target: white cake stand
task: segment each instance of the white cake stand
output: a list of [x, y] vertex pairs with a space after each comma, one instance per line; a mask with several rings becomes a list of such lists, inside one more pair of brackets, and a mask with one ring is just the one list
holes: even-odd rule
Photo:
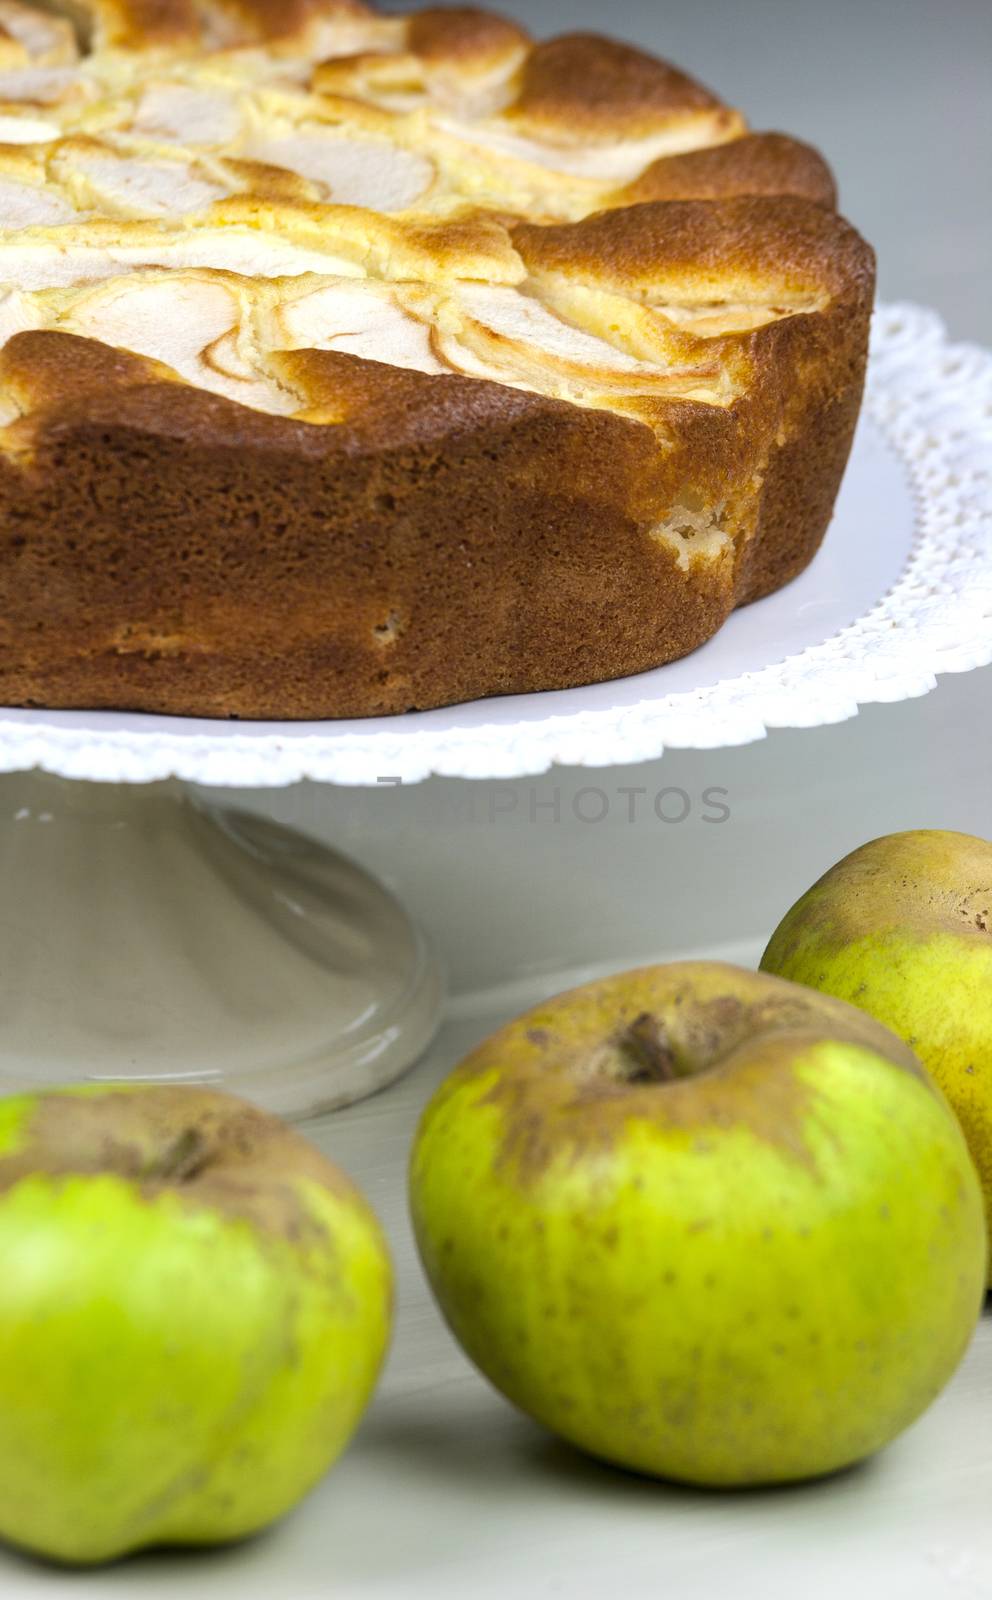
[[348, 1103], [391, 1081], [420, 1054], [436, 1028], [442, 992], [437, 965], [398, 902], [355, 865], [287, 830], [230, 809], [204, 806], [182, 789], [183, 781], [232, 787], [288, 785], [303, 778], [363, 785], [406, 783], [432, 774], [509, 778], [545, 771], [553, 762], [597, 766], [646, 760], [673, 746], [715, 747], [757, 739], [770, 727], [811, 727], [852, 717], [860, 704], [924, 695], [942, 674], [992, 662], [992, 354], [947, 342], [938, 317], [915, 307], [886, 307], [876, 315], [866, 408], [829, 537], [810, 569], [783, 592], [736, 613], [712, 642], [683, 662], [619, 682], [391, 718], [312, 724], [226, 723], [123, 714], [4, 711], [0, 717], [0, 843], [4, 915], [0, 920], [0, 1084], [9, 1089], [59, 1081], [141, 1079], [210, 1083], [236, 1090], [286, 1115], [303, 1116]]

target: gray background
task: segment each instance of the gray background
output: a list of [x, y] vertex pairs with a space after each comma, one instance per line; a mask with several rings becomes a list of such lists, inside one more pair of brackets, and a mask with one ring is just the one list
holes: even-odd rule
[[[334, 840], [387, 875], [437, 936], [458, 991], [570, 966], [615, 966], [646, 957], [763, 938], [796, 895], [838, 856], [869, 837], [901, 827], [948, 826], [992, 836], [992, 760], [988, 716], [992, 670], [942, 680], [937, 692], [920, 701], [868, 709], [848, 725], [778, 734], [743, 750], [673, 753], [651, 766], [610, 772], [558, 772], [542, 779], [497, 788], [439, 780], [404, 793], [303, 788], [250, 802]], [[613, 32], [667, 56], [743, 108], [755, 128], [782, 128], [818, 143], [838, 172], [843, 209], [878, 248], [881, 294], [933, 304], [957, 337], [992, 342], [992, 4], [987, 0], [748, 0], [697, 0], [679, 5], [623, 0], [612, 6], [525, 0], [503, 6], [538, 34], [584, 27]], [[682, 788], [693, 806], [686, 823], [659, 823], [650, 801], [662, 787]], [[610, 813], [603, 823], [582, 823], [573, 814], [574, 793], [591, 784], [609, 793]], [[720, 826], [703, 822], [701, 795], [709, 785], [726, 789], [731, 819]], [[643, 786], [631, 825], [620, 786]], [[683, 808], [674, 796], [662, 807], [673, 815]], [[552, 818], [557, 790], [562, 821]]]

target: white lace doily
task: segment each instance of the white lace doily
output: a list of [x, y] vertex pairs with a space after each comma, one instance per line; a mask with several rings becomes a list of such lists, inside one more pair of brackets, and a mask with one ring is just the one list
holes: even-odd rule
[[992, 661], [992, 354], [974, 345], [948, 343], [940, 319], [931, 311], [899, 304], [879, 308], [875, 316], [865, 412], [832, 528], [812, 568], [781, 593], [734, 614], [717, 638], [685, 661], [616, 683], [373, 720], [300, 724], [226, 723], [111, 713], [0, 712], [0, 772], [36, 766], [68, 777], [144, 782], [171, 776], [214, 785], [281, 786], [305, 777], [339, 783], [413, 782], [435, 773], [469, 777], [513, 777], [539, 773], [555, 762], [603, 767], [655, 758], [667, 747], [715, 747], [753, 741], [773, 727], [812, 727], [853, 717], [861, 704], [910, 698], [931, 691], [939, 673], [966, 671]]

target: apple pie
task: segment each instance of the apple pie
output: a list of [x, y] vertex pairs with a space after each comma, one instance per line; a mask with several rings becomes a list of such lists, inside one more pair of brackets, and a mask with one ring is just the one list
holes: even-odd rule
[[832, 175], [815, 150], [779, 133], [750, 132], [742, 115], [671, 65], [597, 35], [573, 34], [536, 44], [516, 23], [470, 8], [381, 16], [354, 0], [53, 0], [0, 0], [0, 703], [58, 708], [114, 708], [197, 716], [287, 719], [375, 716], [501, 694], [568, 687], [640, 672], [685, 655], [713, 635], [735, 607], [780, 588], [809, 563], [827, 527], [860, 405], [873, 286], [872, 251], [836, 211]]

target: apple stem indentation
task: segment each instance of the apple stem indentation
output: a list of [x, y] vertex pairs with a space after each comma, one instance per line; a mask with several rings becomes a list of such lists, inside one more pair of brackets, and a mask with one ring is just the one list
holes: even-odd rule
[[188, 1127], [181, 1132], [163, 1154], [151, 1163], [145, 1174], [147, 1178], [158, 1181], [184, 1183], [197, 1176], [206, 1164], [210, 1146], [201, 1131], [194, 1127]]
[[629, 1068], [623, 1076], [628, 1083], [662, 1083], [676, 1081], [681, 1075], [677, 1058], [666, 1031], [659, 1018], [645, 1011], [625, 1028], [617, 1042]]

